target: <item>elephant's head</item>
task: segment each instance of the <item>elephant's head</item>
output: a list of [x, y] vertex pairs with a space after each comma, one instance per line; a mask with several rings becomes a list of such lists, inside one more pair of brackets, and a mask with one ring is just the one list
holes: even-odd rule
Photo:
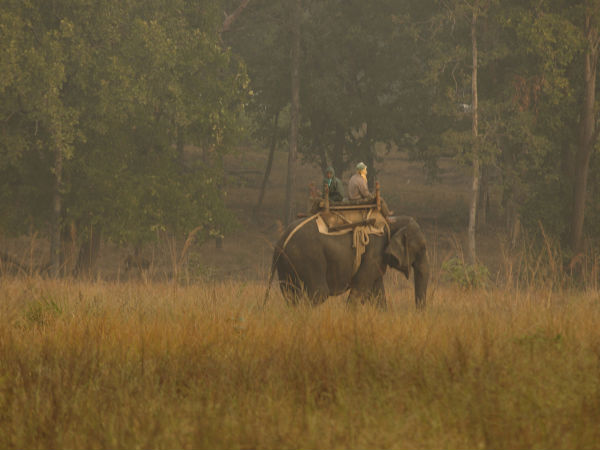
[[390, 239], [384, 251], [385, 260], [388, 265], [405, 274], [408, 280], [411, 266], [413, 268], [414, 274], [415, 298], [417, 307], [421, 308], [425, 306], [427, 289], [429, 274], [429, 265], [427, 256], [426, 243], [425, 237], [416, 221], [413, 218], [405, 216], [396, 217], [390, 218], [391, 228]]

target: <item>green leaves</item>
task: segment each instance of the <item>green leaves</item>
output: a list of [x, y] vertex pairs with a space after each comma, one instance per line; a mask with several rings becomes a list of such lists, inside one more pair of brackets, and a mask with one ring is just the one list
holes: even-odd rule
[[19, 224], [27, 217], [41, 230], [48, 219], [52, 204], [46, 194], [54, 189], [54, 155], [57, 150], [65, 157], [60, 192], [63, 202], [62, 223], [75, 222], [82, 231], [89, 225], [100, 226], [108, 237], [119, 242], [140, 242], [154, 238], [157, 228], [184, 234], [201, 225], [217, 234], [227, 228], [232, 219], [225, 213], [219, 183], [222, 170], [218, 157], [209, 158], [200, 169], [194, 162], [203, 153], [217, 155], [228, 150], [235, 142], [239, 127], [239, 117], [247, 100], [247, 79], [244, 69], [220, 44], [217, 31], [222, 20], [221, 12], [212, 1], [162, 0], [140, 3], [132, 0], [56, 1], [30, 0], [26, 2], [7, 0], [0, 8], [0, 205], [7, 214], [1, 225], [16, 232], [24, 230]]

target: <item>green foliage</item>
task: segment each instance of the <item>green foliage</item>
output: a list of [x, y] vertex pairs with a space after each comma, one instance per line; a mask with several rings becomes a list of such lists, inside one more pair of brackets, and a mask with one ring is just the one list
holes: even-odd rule
[[[600, 155], [597, 151], [592, 157], [589, 183], [590, 189], [588, 199], [587, 209], [585, 219], [585, 228], [588, 230], [600, 230], [600, 201], [597, 200], [600, 199]], [[591, 232], [589, 234], [589, 239], [594, 248], [600, 248], [600, 234]]]
[[[405, 96], [413, 92], [412, 87], [419, 76], [419, 66], [405, 63], [411, 52], [409, 30], [397, 24], [410, 2], [383, 1], [371, 2], [343, 1], [303, 2], [301, 73], [301, 143], [300, 150], [302, 158], [322, 168], [333, 165], [340, 174], [359, 160], [372, 161], [377, 158], [374, 146], [375, 142], [399, 142], [406, 131], [404, 118], [413, 116], [413, 104], [407, 104]], [[285, 1], [252, 1], [235, 29], [225, 37], [233, 49], [246, 61], [254, 93], [252, 104], [263, 130], [277, 112], [285, 109], [290, 99], [289, 44], [289, 12]]]
[[[591, 2], [585, 7], [565, 1], [539, 2], [510, 0], [478, 2], [479, 14], [476, 28], [478, 47], [479, 136], [477, 140], [478, 156], [486, 168], [502, 180], [503, 205], [510, 211], [517, 205], [524, 225], [536, 229], [540, 220], [547, 225], [546, 229], [555, 236], [568, 237], [572, 204], [573, 180], [583, 175], [574, 173], [573, 161], [578, 143], [583, 92], [584, 55], [587, 43], [584, 15], [586, 11], [591, 17], [590, 27], [596, 30], [599, 13], [597, 2]], [[460, 162], [470, 166], [473, 146], [471, 127], [471, 90], [472, 46], [470, 25], [475, 4], [461, 0], [437, 3], [425, 12], [427, 19], [417, 24], [414, 16], [406, 15], [403, 23], [412, 23], [414, 34], [420, 38], [419, 45], [414, 47], [414, 59], [421, 62], [423, 87], [417, 91], [428, 108], [427, 114], [415, 111], [416, 124], [409, 131], [414, 143], [409, 148], [414, 159], [421, 160], [434, 180], [438, 172], [437, 161], [440, 156], [453, 156]], [[591, 236], [595, 234], [594, 221], [586, 220], [586, 228]], [[591, 200], [587, 208], [592, 212], [598, 200]]]
[[485, 288], [489, 286], [490, 276], [488, 269], [482, 264], [473, 264], [473, 265], [465, 263], [464, 260], [454, 257], [444, 262], [442, 265], [443, 278], [447, 281], [454, 283], [464, 289], [481, 288]]
[[[45, 230], [52, 214], [52, 195], [57, 189], [62, 199], [62, 224], [75, 223], [83, 240], [91, 225], [104, 230], [105, 236], [119, 242], [139, 243], [156, 237], [157, 229], [184, 235], [201, 225], [208, 234], [220, 234], [231, 228], [233, 218], [224, 209], [220, 156], [235, 145], [241, 130], [239, 118], [248, 100], [248, 81], [243, 64], [221, 45], [218, 32], [223, 17], [213, 1], [165, 0], [144, 3], [116, 0], [88, 1], [62, 0], [51, 2], [36, 0], [25, 2], [9, 0], [0, 7], [0, 150], [0, 225], [4, 231], [22, 233], [26, 223], [34, 230]], [[56, 154], [62, 154], [61, 185], [55, 187]]]
[[[90, 227], [100, 228], [113, 241], [137, 244], [154, 238], [163, 229], [183, 236], [200, 226], [208, 235], [220, 235], [233, 226], [232, 216], [225, 211], [222, 157], [251, 132], [262, 143], [286, 139], [290, 91], [290, 16], [287, 1], [252, 0], [228, 33], [220, 34], [224, 11], [233, 11], [240, 3], [232, 0], [158, 0], [142, 3], [132, 0], [5, 0], [0, 7], [0, 229], [16, 235], [28, 230], [46, 232], [54, 214], [53, 196], [62, 198], [61, 219], [63, 226], [74, 222], [82, 240]], [[525, 227], [537, 228], [540, 221], [551, 235], [567, 236], [574, 179], [573, 160], [579, 134], [586, 44], [585, 13], [593, 10], [591, 26], [597, 27], [598, 9], [594, 1], [582, 5], [568, 1], [484, 0], [477, 3], [479, 137], [474, 141], [471, 129], [471, 19], [475, 4], [462, 0], [378, 0], [374, 1], [325, 0], [303, 2], [301, 68], [301, 128], [300, 151], [303, 159], [321, 167], [333, 164], [340, 176], [359, 159], [371, 166], [385, 155], [376, 153], [374, 143], [395, 144], [408, 151], [412, 160], [421, 160], [432, 181], [440, 174], [438, 162], [443, 155], [470, 166], [475, 145], [482, 163], [500, 182], [505, 211], [518, 209]], [[600, 216], [597, 150], [592, 156], [585, 227], [590, 236], [597, 230]]]
[[63, 312], [63, 308], [52, 299], [41, 298], [30, 303], [24, 313], [24, 316], [28, 323], [32, 325], [43, 326], [48, 324], [52, 320], [60, 316]]

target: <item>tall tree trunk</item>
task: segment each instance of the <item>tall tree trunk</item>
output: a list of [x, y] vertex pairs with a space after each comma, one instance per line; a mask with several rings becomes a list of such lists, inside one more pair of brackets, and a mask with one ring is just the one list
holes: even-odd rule
[[179, 126], [177, 130], [176, 145], [177, 156], [178, 162], [178, 168], [180, 173], [184, 173], [186, 164], [185, 165], [184, 138], [183, 127]]
[[515, 154], [517, 150], [512, 146], [508, 145], [503, 150], [503, 171], [504, 175], [502, 183], [503, 188], [502, 197], [502, 204], [504, 208], [505, 231], [509, 237], [511, 243], [511, 247], [515, 248], [517, 241], [518, 235], [520, 231], [520, 219], [517, 199], [521, 196], [520, 187], [516, 180], [517, 179], [515, 165]]
[[55, 182], [53, 192], [53, 204], [51, 224], [50, 243], [50, 272], [53, 277], [58, 277], [61, 266], [61, 226], [62, 204], [62, 179], [63, 157], [62, 150], [58, 147], [55, 151], [55, 157], [54, 168]]
[[73, 272], [74, 276], [78, 276], [91, 277], [94, 271], [100, 250], [101, 238], [101, 232], [100, 228], [95, 228], [90, 225], [89, 234], [80, 247], [78, 258], [75, 268]]
[[478, 13], [478, 1], [476, 0], [473, 6], [473, 11], [471, 23], [472, 55], [473, 66], [472, 71], [472, 126], [473, 148], [473, 167], [472, 194], [469, 218], [468, 231], [468, 257], [471, 264], [475, 264], [477, 259], [476, 252], [476, 230], [477, 206], [479, 194], [480, 174], [479, 146], [478, 137], [478, 97], [477, 84], [478, 54], [476, 28]]
[[368, 187], [372, 194], [374, 191], [375, 187], [375, 183], [378, 178], [378, 172], [375, 167], [375, 161], [373, 153], [369, 151], [366, 154], [365, 158], [365, 162], [368, 168]]
[[[331, 164], [329, 163], [330, 159], [328, 155], [327, 147], [323, 145], [324, 137], [328, 128], [317, 115], [315, 115], [309, 118], [312, 127], [314, 127], [313, 139], [311, 144], [312, 150], [318, 157], [319, 166], [323, 174], [325, 174], [326, 170]], [[320, 185], [319, 189], [323, 187]]]
[[331, 154], [332, 165], [336, 173], [336, 177], [341, 177], [343, 172], [344, 166], [344, 154], [345, 142], [346, 138], [344, 129], [340, 126], [336, 127], [335, 142], [332, 155]]
[[580, 125], [580, 131], [579, 140], [574, 162], [575, 168], [572, 204], [573, 208], [571, 220], [571, 248], [576, 252], [581, 252], [583, 248], [583, 228], [590, 158], [598, 135], [598, 131], [596, 125], [595, 96], [599, 38], [597, 29], [592, 23], [591, 11], [586, 11], [585, 24], [585, 30], [588, 47], [585, 55], [584, 80], [584, 95]]
[[478, 202], [477, 213], [477, 226], [479, 230], [485, 228], [487, 224], [488, 215], [489, 211], [489, 169], [487, 165], [482, 165], [480, 173], [480, 184]]
[[321, 171], [324, 175], [329, 165], [325, 148], [320, 144], [320, 138], [319, 141], [315, 143], [316, 152], [318, 153], [320, 163]]
[[300, 31], [301, 9], [301, 0], [295, 0], [293, 5], [294, 9], [292, 16], [292, 37], [291, 60], [291, 101], [290, 134], [287, 177], [286, 188], [285, 211], [285, 221], [286, 225], [292, 221], [295, 214], [294, 207], [293, 194], [295, 186], [297, 151], [298, 144], [300, 105], [300, 81], [299, 77], [300, 53]]
[[262, 182], [258, 200], [253, 212], [255, 217], [257, 217], [261, 209], [268, 181], [272, 168], [274, 156], [275, 151], [277, 146], [278, 124], [279, 111], [277, 111], [275, 115], [273, 120], [273, 124], [271, 142], [267, 164]]
[[369, 132], [368, 126], [362, 139], [360, 144], [362, 148], [360, 153], [363, 155], [364, 161], [368, 168], [368, 189], [374, 194], [375, 184], [378, 179], [378, 172], [375, 167], [375, 159], [374, 150], [372, 147]]

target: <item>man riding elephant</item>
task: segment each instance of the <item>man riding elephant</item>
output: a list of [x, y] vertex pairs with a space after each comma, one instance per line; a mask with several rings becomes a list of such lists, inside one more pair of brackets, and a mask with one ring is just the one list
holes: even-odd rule
[[[351, 176], [348, 185], [348, 197], [350, 201], [370, 200], [374, 200], [374, 195], [369, 191], [367, 181], [367, 167], [363, 162], [359, 162], [356, 167], [356, 173]], [[387, 205], [383, 199], [381, 199], [381, 211], [386, 218], [393, 213], [388, 209]]]
[[[326, 175], [323, 181], [323, 191], [325, 191], [325, 186], [327, 186], [329, 198], [332, 201], [337, 202], [341, 202], [344, 198], [344, 191], [343, 184], [340, 179], [335, 176], [335, 172], [334, 168], [330, 166], [326, 170]], [[326, 194], [323, 192], [323, 196]]]

